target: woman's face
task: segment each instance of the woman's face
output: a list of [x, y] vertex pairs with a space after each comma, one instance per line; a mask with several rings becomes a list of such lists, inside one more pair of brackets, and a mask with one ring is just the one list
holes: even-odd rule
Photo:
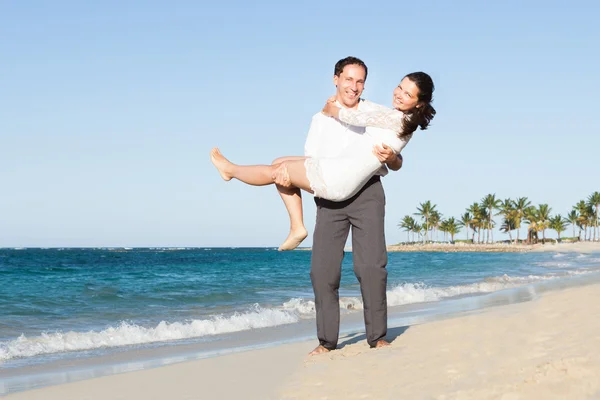
[[419, 90], [416, 84], [409, 79], [405, 77], [394, 91], [392, 104], [395, 109], [402, 111], [408, 111], [416, 107], [419, 101], [418, 98]]

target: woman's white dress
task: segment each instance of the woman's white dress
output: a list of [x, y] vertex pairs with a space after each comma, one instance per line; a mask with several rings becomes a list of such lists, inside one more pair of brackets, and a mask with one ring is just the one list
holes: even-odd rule
[[333, 201], [341, 201], [349, 199], [357, 193], [381, 167], [382, 164], [373, 153], [374, 145], [383, 143], [390, 147], [397, 155], [404, 148], [412, 136], [412, 134], [400, 136], [404, 116], [402, 112], [378, 105], [375, 111], [366, 112], [349, 109], [341, 109], [339, 113], [339, 120], [350, 125], [366, 127], [365, 133], [356, 137], [338, 156], [329, 158], [307, 158], [305, 162], [306, 174], [315, 196]]

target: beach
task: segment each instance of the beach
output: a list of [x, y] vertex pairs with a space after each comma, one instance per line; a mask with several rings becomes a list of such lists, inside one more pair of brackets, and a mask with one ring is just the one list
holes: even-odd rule
[[575, 252], [584, 253], [600, 252], [600, 242], [569, 242], [557, 243], [551, 242], [544, 244], [540, 243], [532, 244], [519, 243], [519, 244], [497, 242], [488, 244], [484, 243], [477, 244], [458, 242], [453, 244], [449, 243], [427, 243], [425, 244], [419, 243], [388, 245], [388, 252], [550, 252], [571, 253]]
[[314, 305], [308, 275], [310, 252], [281, 252], [266, 248], [12, 249], [0, 250], [6, 281], [0, 318], [5, 325], [0, 336], [0, 396], [19, 399], [142, 399], [154, 398], [281, 399], [415, 398], [458, 399], [596, 398], [600, 371], [597, 357], [599, 336], [595, 331], [600, 311], [597, 301], [600, 284], [600, 243], [562, 243], [531, 246], [524, 252], [464, 251], [389, 252], [388, 266], [388, 336], [393, 346], [376, 350], [366, 348], [361, 295], [353, 272], [351, 253], [344, 259], [340, 292], [341, 336], [339, 350], [313, 358], [306, 354], [316, 346]]
[[600, 286], [594, 285], [549, 293], [531, 302], [499, 307], [477, 314], [411, 327], [400, 333], [389, 348], [369, 350], [363, 342], [349, 345], [338, 351], [306, 361], [303, 369], [294, 376], [284, 389], [282, 398], [295, 399], [395, 399], [399, 398], [424, 399], [594, 399], [600, 398], [600, 337], [597, 326], [600, 310], [597, 300]]
[[315, 345], [314, 341], [294, 343], [139, 371], [108, 376], [8, 395], [10, 400], [123, 399], [394, 399], [402, 398], [419, 399], [594, 399], [600, 398], [600, 336], [597, 329], [600, 312], [598, 298], [600, 283], [546, 292], [531, 301], [489, 308], [483, 311], [417, 325], [390, 327], [391, 346], [377, 350], [369, 349], [360, 332], [344, 336], [337, 351], [311, 358], [306, 354]]

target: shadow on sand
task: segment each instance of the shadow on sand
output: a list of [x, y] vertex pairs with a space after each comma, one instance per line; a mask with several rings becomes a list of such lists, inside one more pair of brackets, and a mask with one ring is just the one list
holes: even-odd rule
[[[354, 344], [364, 340], [366, 340], [366, 334], [362, 333], [350, 333], [352, 334], [345, 335], [344, 339], [339, 343], [337, 349], [341, 349], [348, 345]], [[387, 332], [386, 339], [388, 342], [392, 343], [407, 330], [408, 330], [410, 326], [403, 326], [399, 327], [389, 328]]]

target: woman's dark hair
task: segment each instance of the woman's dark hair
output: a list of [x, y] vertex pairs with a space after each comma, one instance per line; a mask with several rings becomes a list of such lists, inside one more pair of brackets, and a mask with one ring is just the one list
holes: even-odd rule
[[436, 114], [436, 111], [431, 104], [433, 100], [432, 96], [435, 89], [434, 83], [429, 75], [423, 72], [414, 72], [404, 76], [415, 84], [419, 88], [418, 98], [420, 106], [415, 108], [406, 114], [407, 118], [404, 119], [402, 135], [412, 134], [419, 126], [423, 130], [427, 129], [429, 124]]

